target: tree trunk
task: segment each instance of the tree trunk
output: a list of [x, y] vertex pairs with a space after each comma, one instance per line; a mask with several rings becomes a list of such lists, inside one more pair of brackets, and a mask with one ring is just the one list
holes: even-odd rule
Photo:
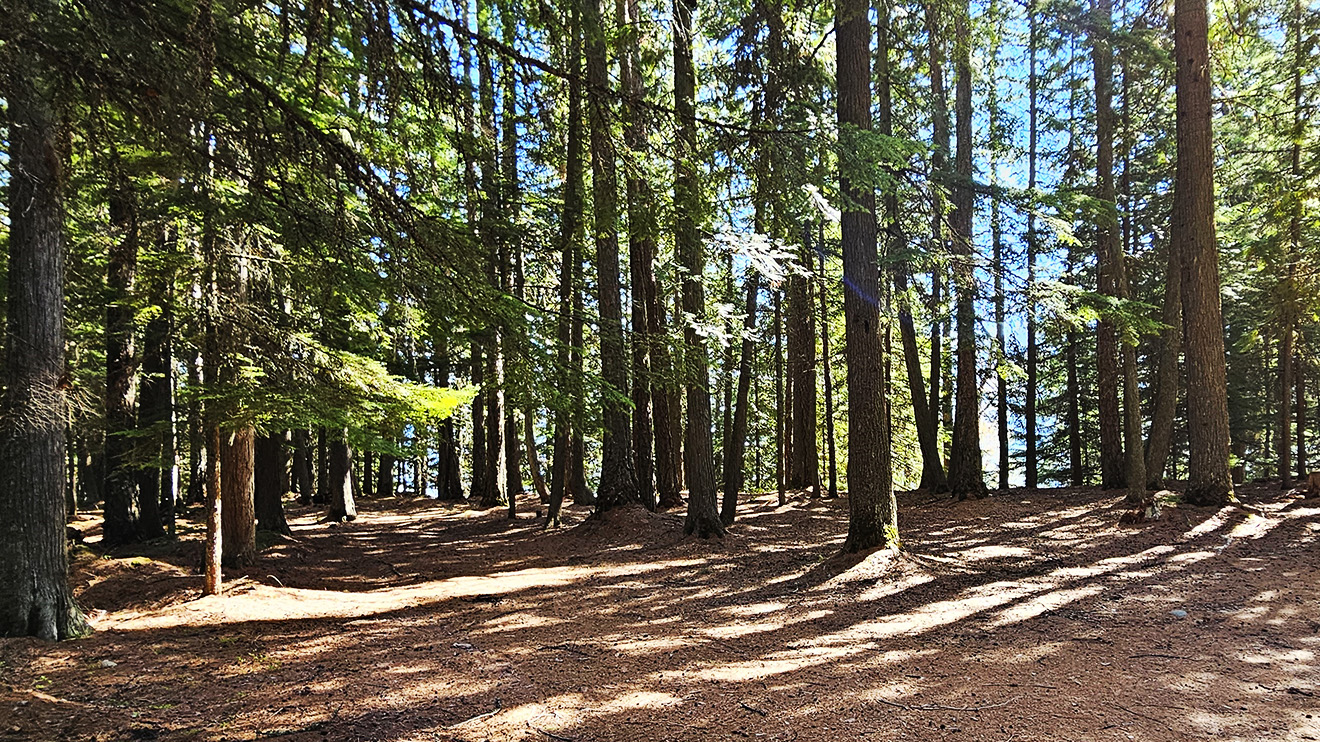
[[834, 412], [835, 408], [831, 367], [829, 314], [826, 294], [829, 284], [825, 279], [825, 251], [823, 241], [823, 225], [818, 239], [820, 239], [819, 264], [821, 328], [822, 368], [824, 378], [826, 439], [827, 443], [828, 478], [828, 489], [827, 496], [831, 499], [838, 497], [837, 469]]
[[[456, 433], [452, 418], [447, 418], [437, 425], [437, 499], [448, 502], [458, 501], [463, 499]], [[441, 336], [436, 339], [436, 354], [435, 383], [442, 388], [450, 388], [450, 364], [447, 337]]]
[[949, 483], [951, 491], [960, 499], [983, 496], [986, 491], [982, 476], [981, 450], [979, 443], [979, 382], [977, 376], [974, 256], [972, 242], [974, 199], [972, 188], [972, 105], [970, 47], [972, 42], [969, 26], [969, 5], [964, 0], [955, 12], [956, 122], [957, 150], [955, 160], [957, 183], [952, 191], [954, 209], [950, 220], [956, 261], [953, 267], [956, 290], [957, 367], [956, 400], [951, 457], [949, 463]]
[[[398, 494], [396, 490], [396, 479], [397, 457], [387, 453], [379, 453], [374, 491], [377, 497], [394, 497]], [[370, 476], [372, 472], [368, 470], [367, 475]]]
[[[160, 528], [158, 520], [154, 527], [141, 523], [137, 477], [132, 460], [134, 441], [130, 436], [136, 429], [136, 364], [134, 344], [134, 290], [139, 238], [138, 203], [130, 182], [121, 174], [115, 174], [109, 198], [109, 215], [112, 228], [119, 238], [111, 243], [107, 264], [107, 298], [105, 324], [106, 373], [105, 378], [105, 461], [103, 542], [109, 546], [139, 541], [148, 531], [156, 535]], [[116, 156], [114, 170], [119, 171]]]
[[229, 433], [222, 433], [219, 454], [221, 475], [222, 523], [222, 558], [228, 566], [240, 567], [252, 564], [256, 561], [256, 546], [255, 542], [256, 522], [253, 487], [254, 473], [254, 430], [250, 427], [244, 427]]
[[469, 499], [480, 502], [486, 490], [487, 451], [485, 399], [485, 362], [480, 342], [474, 339], [471, 345], [471, 378], [473, 386], [479, 389], [471, 404], [471, 419], [472, 425], [471, 476]]
[[313, 455], [310, 444], [311, 431], [300, 429], [293, 432], [294, 457], [293, 462], [293, 478], [299, 494], [298, 502], [304, 505], [311, 504], [314, 490], [312, 467], [312, 461]]
[[[1294, 196], [1290, 210], [1286, 276], [1280, 293], [1282, 334], [1278, 357], [1279, 429], [1276, 440], [1279, 475], [1283, 489], [1291, 488], [1292, 458], [1292, 416], [1291, 403], [1294, 392], [1294, 335], [1297, 325], [1297, 270], [1302, 242], [1303, 198]], [[1293, 122], [1290, 152], [1290, 177], [1295, 193], [1304, 192], [1305, 186], [1301, 162], [1301, 150], [1304, 134], [1302, 73], [1304, 69], [1303, 13], [1301, 0], [1294, 0], [1292, 26], [1294, 61], [1292, 72]]]
[[[947, 162], [950, 140], [949, 106], [944, 81], [944, 45], [945, 31], [939, 5], [935, 0], [925, 0], [924, 9], [928, 34], [928, 47], [933, 145], [931, 155], [931, 182], [936, 183], [947, 180]], [[941, 188], [933, 187], [931, 191], [932, 209], [931, 237], [932, 251], [936, 253], [931, 272], [930, 316], [931, 324], [928, 410], [931, 426], [935, 432], [937, 450], [940, 427], [941, 391], [941, 376], [943, 365], [943, 341], [941, 329], [943, 269], [938, 259], [947, 249], [944, 236], [945, 201]], [[920, 488], [934, 492], [943, 490], [934, 469], [924, 463]]]
[[331, 522], [354, 521], [358, 515], [353, 494], [351, 477], [352, 465], [352, 453], [346, 439], [347, 430], [338, 430], [334, 439], [329, 443], [329, 492], [327, 520]]
[[[1025, 420], [1025, 485], [1028, 490], [1036, 490], [1039, 484], [1038, 424], [1037, 418], [1038, 380], [1038, 350], [1035, 288], [1036, 278], [1036, 260], [1038, 249], [1034, 209], [1027, 215], [1027, 265], [1026, 338], [1027, 342]], [[1037, 61], [1038, 35], [1037, 0], [1028, 0], [1029, 45], [1029, 87], [1028, 178], [1028, 190], [1034, 195], [1037, 184], [1038, 115], [1038, 84]]]
[[776, 402], [775, 411], [776, 463], [775, 468], [778, 503], [782, 508], [786, 503], [786, 474], [785, 470], [786, 448], [785, 444], [786, 422], [784, 411], [785, 404], [784, 381], [783, 328], [781, 290], [777, 287], [772, 287], [774, 314], [775, 352], [775, 388]]
[[[788, 375], [792, 394], [791, 439], [792, 445], [788, 469], [789, 475], [788, 488], [795, 490], [810, 490], [813, 496], [820, 496], [819, 454], [816, 420], [816, 343], [814, 303], [810, 278], [795, 275], [789, 278], [788, 305]], [[810, 226], [803, 224], [803, 245], [798, 259], [807, 267], [811, 264], [809, 253]]]
[[328, 502], [330, 485], [329, 466], [329, 431], [324, 427], [319, 427], [317, 437], [317, 458], [316, 487], [315, 494], [312, 499], [315, 504], [324, 504]]
[[54, 12], [46, 4], [19, 1], [8, 16], [6, 64], [0, 74], [0, 94], [6, 101], [4, 120], [8, 133], [8, 282], [3, 361], [4, 386], [0, 412], [0, 596], [0, 636], [34, 636], [48, 640], [75, 638], [91, 631], [73, 598], [68, 581], [64, 487], [65, 429], [67, 414], [64, 339], [65, 242], [61, 196], [63, 158], [56, 141], [57, 120], [50, 101], [50, 85], [41, 77], [38, 56], [29, 52], [28, 21], [37, 11]]
[[1307, 478], [1308, 470], [1306, 439], [1306, 426], [1307, 422], [1306, 411], [1305, 384], [1304, 369], [1301, 352], [1295, 356], [1295, 381], [1296, 397], [1295, 401], [1296, 417], [1296, 454], [1297, 476], [1302, 479]]
[[759, 292], [759, 275], [749, 271], [745, 304], [745, 315], [740, 353], [738, 385], [732, 427], [728, 439], [728, 449], [725, 454], [723, 481], [724, 489], [720, 515], [725, 526], [731, 525], [735, 519], [738, 496], [743, 489], [750, 394], [755, 346], [753, 337], [756, 327], [757, 297]]
[[[703, 277], [705, 265], [704, 247], [698, 231], [698, 218], [704, 212], [698, 178], [695, 119], [695, 70], [693, 60], [693, 16], [696, 0], [673, 0], [674, 91], [677, 128], [674, 198], [674, 242], [679, 264], [687, 273], [680, 278], [682, 307], [685, 313], [699, 319], [705, 316]], [[718, 511], [711, 433], [711, 406], [706, 339], [688, 322], [682, 350], [681, 376], [685, 388], [688, 417], [683, 446], [684, 477], [687, 483], [689, 495], [684, 531], [705, 538], [723, 535], [725, 530]]]
[[617, 222], [617, 179], [614, 150], [611, 132], [612, 118], [608, 97], [610, 82], [605, 33], [599, 0], [582, 0], [587, 73], [590, 89], [587, 101], [589, 125], [597, 275], [601, 371], [606, 388], [602, 395], [602, 452], [601, 477], [597, 493], [597, 513], [640, 502], [633, 456], [632, 437], [628, 408], [621, 398], [628, 392], [628, 361], [623, 339]]
[[150, 293], [155, 304], [163, 309], [148, 321], [144, 332], [140, 390], [139, 426], [143, 435], [140, 443], [143, 461], [137, 473], [140, 498], [140, 531], [144, 540], [164, 536], [166, 519], [173, 526], [174, 493], [161, 485], [168, 483], [173, 464], [172, 427], [172, 391], [173, 361], [171, 357], [171, 334], [172, 276], [165, 276], [152, 281]]
[[[847, 369], [849, 445], [848, 472], [850, 510], [849, 531], [843, 551], [856, 552], [876, 547], [898, 548], [897, 511], [893, 490], [887, 392], [882, 371], [883, 355], [879, 310], [880, 293], [874, 194], [870, 186], [855, 183], [845, 164], [839, 173], [844, 209], [841, 216], [845, 330], [845, 352]], [[871, 130], [871, 107], [868, 3], [864, 0], [839, 0], [836, 6], [837, 117], [843, 143], [853, 131], [863, 132]]]
[[1188, 387], [1198, 392], [1188, 395], [1189, 479], [1184, 497], [1194, 505], [1224, 505], [1234, 492], [1229, 475], [1229, 426], [1225, 359], [1213, 193], [1214, 154], [1211, 127], [1211, 91], [1206, 0], [1175, 0], [1174, 16], [1177, 116], [1177, 164], [1175, 180], [1172, 239], [1178, 244], [1183, 263], [1183, 309]]
[[257, 529], [289, 536], [291, 532], [285, 516], [283, 504], [284, 491], [281, 485], [287, 461], [285, 446], [285, 434], [268, 434], [257, 436], [254, 453], [254, 500]]
[[1181, 351], [1181, 293], [1182, 273], [1180, 256], [1176, 250], [1177, 241], [1171, 241], [1166, 271], [1162, 314], [1161, 320], [1164, 326], [1161, 336], [1153, 412], [1146, 452], [1146, 468], [1149, 489], [1162, 489], [1165, 484], [1165, 472], [1170, 452], [1179, 390], [1179, 358]]

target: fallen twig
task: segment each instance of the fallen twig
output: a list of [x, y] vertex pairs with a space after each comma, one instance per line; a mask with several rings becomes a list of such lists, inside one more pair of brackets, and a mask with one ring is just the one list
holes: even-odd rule
[[564, 651], [591, 658], [595, 656], [577, 649], [567, 644], [558, 644], [556, 645], [547, 645], [538, 647], [538, 650], [542, 651], [549, 650], [557, 650]]
[[1141, 653], [1132, 655], [1129, 657], [1130, 659], [1143, 658], [1161, 658], [1183, 660], [1190, 660], [1190, 657], [1158, 653]]
[[740, 706], [744, 709], [748, 711], [752, 712], [761, 716], [765, 716], [768, 714], [766, 712], [758, 708], [752, 706], [744, 702], [740, 702]]

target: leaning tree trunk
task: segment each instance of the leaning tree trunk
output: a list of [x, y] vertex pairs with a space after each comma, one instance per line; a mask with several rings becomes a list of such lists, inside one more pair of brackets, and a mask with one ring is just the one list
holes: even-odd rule
[[60, 189], [62, 160], [56, 137], [57, 121], [49, 99], [50, 87], [40, 76], [37, 55], [27, 52], [26, 23], [35, 9], [21, 0], [10, 19], [14, 23], [0, 74], [0, 94], [7, 102], [5, 121], [9, 131], [8, 170], [9, 257], [3, 365], [5, 386], [0, 409], [0, 596], [0, 636], [34, 636], [49, 640], [74, 638], [90, 631], [69, 587], [65, 527], [64, 470], [66, 413], [63, 302], [65, 247]]
[[1183, 497], [1194, 505], [1223, 505], [1234, 495], [1228, 466], [1230, 438], [1225, 357], [1217, 248], [1215, 239], [1214, 156], [1211, 126], [1211, 89], [1206, 0], [1175, 0], [1174, 23], [1176, 70], [1177, 167], [1175, 179], [1172, 239], [1178, 244], [1183, 263], [1183, 310], [1188, 388], [1197, 392], [1187, 395], [1189, 447], [1189, 481]]
[[727, 526], [735, 521], [738, 496], [744, 484], [746, 443], [749, 413], [750, 389], [755, 348], [753, 337], [756, 326], [757, 298], [759, 291], [759, 275], [753, 272], [747, 278], [747, 289], [745, 305], [744, 335], [740, 350], [739, 373], [734, 415], [729, 437], [729, 445], [724, 457], [723, 496], [721, 507], [721, 521]]
[[[686, 273], [681, 279], [682, 310], [696, 319], [705, 314], [703, 279], [705, 258], [697, 221], [701, 206], [696, 158], [695, 105], [695, 75], [692, 32], [695, 0], [673, 0], [674, 91], [678, 130], [675, 166], [675, 245], [679, 263]], [[711, 426], [712, 422], [707, 349], [704, 337], [688, 322], [684, 332], [681, 373], [686, 392], [688, 419], [684, 441], [683, 459], [689, 498], [684, 532], [705, 538], [724, 535], [724, 529], [717, 507]]]
[[[850, 509], [849, 532], [843, 550], [851, 553], [876, 547], [898, 547], [897, 510], [893, 490], [887, 392], [882, 371], [883, 354], [879, 310], [880, 293], [874, 192], [864, 179], [860, 183], [841, 165], [840, 183], [844, 206], [841, 219], [844, 286], [845, 352], [847, 369], [849, 446], [848, 473]], [[838, 89], [837, 118], [842, 134], [871, 130], [871, 112], [868, 2], [864, 0], [839, 0], [835, 10]]]
[[1164, 487], [1166, 466], [1170, 454], [1179, 387], [1179, 357], [1181, 353], [1181, 285], [1182, 279], [1181, 260], [1174, 241], [1169, 246], [1161, 322], [1165, 325], [1161, 335], [1154, 403], [1148, 440], [1146, 446], [1146, 470], [1149, 489], [1160, 489]]

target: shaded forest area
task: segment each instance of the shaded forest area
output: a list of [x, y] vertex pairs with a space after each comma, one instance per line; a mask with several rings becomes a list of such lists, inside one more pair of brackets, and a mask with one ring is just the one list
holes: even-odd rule
[[0, 240], [4, 247], [0, 482], [0, 739], [389, 739], [840, 738], [1313, 739], [1320, 472], [1311, 472], [1320, 384], [1320, 148], [1315, 130], [1320, 9], [1302, 0], [899, 0], [777, 4], [572, 0], [274, 0], [7, 0], [0, 10]]

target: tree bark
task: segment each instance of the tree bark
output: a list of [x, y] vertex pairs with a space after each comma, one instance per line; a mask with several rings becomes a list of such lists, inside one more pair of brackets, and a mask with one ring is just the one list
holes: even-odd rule
[[288, 536], [292, 534], [285, 516], [283, 504], [284, 491], [282, 485], [283, 473], [288, 462], [285, 447], [285, 434], [268, 433], [257, 437], [254, 452], [254, 500], [257, 529], [272, 532]]
[[823, 233], [817, 236], [820, 240], [819, 263], [822, 367], [824, 380], [826, 439], [827, 444], [828, 486], [827, 496], [831, 499], [838, 497], [837, 465], [834, 414], [835, 409], [833, 383], [831, 368], [830, 335], [829, 313], [826, 292], [829, 284], [825, 279], [825, 255]]
[[960, 499], [983, 496], [987, 492], [982, 476], [981, 450], [979, 440], [979, 382], [977, 376], [977, 353], [975, 335], [975, 284], [972, 236], [974, 197], [972, 190], [972, 110], [969, 13], [968, 3], [964, 0], [955, 12], [954, 54], [957, 77], [955, 97], [957, 150], [955, 160], [957, 182], [952, 191], [954, 209], [950, 220], [955, 262], [953, 269], [956, 288], [957, 369], [956, 386], [956, 405], [948, 479], [951, 491]]
[[255, 435], [253, 429], [245, 426], [230, 433], [222, 433], [219, 451], [221, 476], [222, 522], [222, 558], [228, 566], [239, 567], [250, 565], [256, 562], [256, 546], [255, 542], [256, 520], [253, 488], [254, 482], [254, 443]]
[[738, 496], [741, 492], [745, 481], [745, 459], [752, 371], [755, 348], [753, 337], [756, 327], [757, 299], [759, 291], [759, 276], [751, 271], [747, 278], [743, 335], [740, 352], [739, 371], [735, 410], [729, 438], [728, 449], [725, 454], [723, 481], [724, 489], [720, 515], [725, 526], [731, 525], [735, 521]]
[[786, 427], [784, 381], [783, 328], [781, 290], [777, 287], [772, 287], [774, 314], [775, 352], [775, 391], [776, 399], [775, 414], [776, 462], [775, 466], [778, 503], [782, 508], [786, 503], [786, 473], [785, 468], [786, 450], [785, 439]]
[[[1113, 151], [1114, 129], [1112, 105], [1112, 76], [1113, 56], [1108, 40], [1112, 22], [1110, 0], [1094, 0], [1092, 8], [1091, 51], [1096, 103], [1097, 199], [1102, 202], [1105, 212], [1097, 224], [1097, 276], [1099, 293], [1107, 296], [1118, 297], [1117, 273], [1122, 269], [1116, 218], [1112, 210], [1115, 199], [1113, 175]], [[1098, 321], [1096, 353], [1101, 475], [1101, 487], [1106, 490], [1121, 489], [1127, 485], [1124, 469], [1123, 419], [1119, 404], [1120, 375], [1117, 327], [1113, 317], [1105, 314]]]
[[143, 434], [140, 444], [142, 457], [137, 473], [140, 498], [140, 533], [145, 540], [164, 536], [166, 521], [173, 528], [175, 494], [172, 490], [173, 448], [171, 444], [173, 435], [173, 406], [172, 311], [172, 276], [161, 276], [151, 281], [150, 292], [152, 300], [161, 310], [148, 321], [143, 337], [143, 352], [140, 383], [139, 426]]
[[1306, 439], [1306, 428], [1307, 424], [1304, 369], [1302, 356], [1299, 352], [1295, 357], [1295, 383], [1296, 397], [1295, 401], [1296, 419], [1296, 454], [1297, 476], [1302, 479], [1307, 478], [1308, 470]]
[[[1027, 276], [1026, 327], [1027, 354], [1026, 367], [1027, 384], [1025, 406], [1025, 485], [1028, 490], [1036, 490], [1039, 484], [1039, 466], [1037, 404], [1039, 392], [1037, 323], [1035, 303], [1036, 263], [1038, 248], [1034, 209], [1027, 214]], [[1038, 121], [1038, 33], [1037, 0], [1028, 0], [1027, 12], [1029, 27], [1028, 116], [1029, 120], [1028, 143], [1028, 188], [1034, 199], [1037, 185]]]
[[329, 443], [329, 492], [327, 520], [331, 522], [353, 521], [358, 517], [353, 493], [351, 477], [352, 465], [352, 453], [346, 439], [347, 430], [336, 430], [335, 438]]
[[587, 101], [589, 126], [597, 276], [601, 372], [606, 387], [602, 394], [602, 452], [601, 477], [596, 497], [597, 514], [611, 509], [640, 503], [634, 463], [629, 411], [622, 397], [628, 393], [628, 364], [623, 335], [617, 220], [617, 173], [611, 131], [611, 114], [608, 97], [610, 84], [605, 33], [599, 0], [582, 0], [587, 73], [590, 89]]
[[[940, 412], [941, 406], [941, 376], [943, 365], [943, 341], [941, 329], [943, 278], [940, 258], [948, 249], [944, 236], [945, 198], [940, 185], [947, 177], [947, 164], [950, 140], [949, 106], [944, 81], [944, 46], [945, 30], [937, 0], [926, 0], [924, 7], [928, 37], [928, 58], [930, 81], [933, 146], [931, 156], [932, 207], [931, 246], [934, 259], [931, 271], [930, 318], [929, 416], [939, 449]], [[923, 474], [920, 487], [929, 491], [942, 491], [934, 469], [923, 462]]]
[[30, 26], [38, 12], [54, 13], [47, 3], [18, 1], [9, 18], [7, 49], [0, 49], [0, 94], [7, 102], [3, 121], [8, 131], [8, 281], [3, 363], [4, 387], [0, 410], [0, 596], [0, 636], [33, 636], [48, 640], [75, 638], [91, 631], [74, 600], [68, 581], [64, 485], [66, 401], [63, 294], [66, 250], [61, 193], [63, 159], [57, 143], [57, 119], [53, 109], [51, 84], [41, 76], [41, 63], [30, 47], [37, 30]]
[[[849, 532], [843, 548], [848, 553], [879, 547], [898, 548], [897, 509], [893, 491], [887, 392], [882, 371], [883, 355], [879, 309], [880, 293], [874, 192], [842, 167], [839, 175], [844, 208], [841, 216], [845, 330], [845, 352], [847, 369], [849, 445], [848, 472], [850, 511]], [[838, 96], [837, 117], [841, 140], [871, 129], [870, 34], [867, 0], [837, 0], [835, 17]]]
[[[820, 496], [819, 455], [817, 430], [815, 357], [816, 351], [815, 316], [811, 280], [805, 276], [794, 275], [789, 278], [788, 303], [788, 378], [792, 390], [791, 443], [788, 488], [795, 490], [810, 490], [813, 496]], [[803, 224], [803, 245], [798, 259], [808, 267], [811, 263], [809, 254], [810, 226]]]
[[1149, 488], [1158, 490], [1164, 488], [1166, 468], [1170, 452], [1179, 390], [1179, 357], [1181, 353], [1182, 318], [1181, 295], [1182, 274], [1180, 257], [1176, 250], [1177, 241], [1171, 241], [1167, 263], [1161, 321], [1164, 326], [1161, 335], [1154, 404], [1149, 435], [1146, 448], [1146, 469]]
[[1194, 505], [1224, 505], [1234, 494], [1229, 472], [1229, 426], [1225, 358], [1217, 248], [1215, 239], [1213, 178], [1214, 158], [1211, 125], [1211, 91], [1206, 0], [1175, 0], [1174, 21], [1176, 69], [1177, 149], [1172, 238], [1178, 244], [1183, 263], [1183, 311], [1188, 387], [1198, 391], [1187, 398], [1189, 445], [1189, 479], [1184, 498]]
[[134, 340], [134, 288], [139, 240], [138, 203], [130, 182], [119, 170], [117, 155], [112, 155], [114, 175], [109, 197], [109, 215], [112, 228], [119, 238], [111, 244], [107, 264], [107, 299], [105, 321], [106, 373], [105, 378], [105, 460], [103, 542], [108, 545], [119, 545], [138, 541], [149, 531], [159, 531], [159, 522], [153, 528], [142, 524], [136, 473], [133, 461], [134, 442], [130, 436], [136, 429], [136, 364]]
[[293, 476], [298, 492], [298, 502], [304, 505], [311, 504], [314, 490], [312, 467], [313, 453], [310, 444], [311, 431], [300, 429], [294, 431], [293, 436], [294, 455], [293, 462]]
[[[698, 232], [698, 219], [703, 210], [698, 177], [695, 118], [695, 71], [693, 59], [693, 16], [696, 0], [673, 0], [674, 93], [677, 124], [674, 199], [675, 205], [674, 238], [679, 264], [687, 273], [681, 277], [682, 311], [698, 319], [705, 316], [703, 277], [705, 265], [704, 247]], [[684, 473], [689, 495], [684, 531], [705, 538], [724, 535], [725, 530], [718, 511], [713, 454], [711, 405], [706, 341], [691, 323], [686, 324], [682, 354], [682, 380], [685, 387], [688, 419], [685, 431], [683, 454]]]

